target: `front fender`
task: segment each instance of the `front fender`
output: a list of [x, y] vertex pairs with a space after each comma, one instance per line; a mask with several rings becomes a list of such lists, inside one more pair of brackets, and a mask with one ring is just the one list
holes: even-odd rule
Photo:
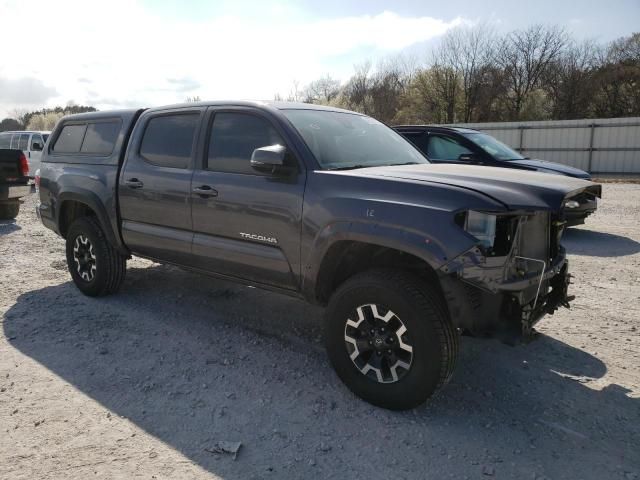
[[302, 280], [302, 289], [306, 298], [315, 298], [319, 277], [324, 259], [332, 246], [339, 242], [350, 241], [394, 249], [414, 256], [423, 260], [435, 270], [447, 263], [451, 258], [451, 252], [463, 251], [473, 245], [473, 240], [462, 233], [451, 217], [448, 215], [439, 222], [434, 222], [434, 228], [428, 234], [413, 228], [372, 222], [362, 222], [344, 221], [332, 223], [326, 226], [319, 231], [304, 262], [304, 272]]

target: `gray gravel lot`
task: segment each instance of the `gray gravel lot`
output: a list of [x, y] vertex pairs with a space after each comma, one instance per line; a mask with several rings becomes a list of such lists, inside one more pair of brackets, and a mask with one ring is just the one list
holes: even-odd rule
[[[577, 298], [571, 311], [563, 309], [539, 324], [540, 338], [528, 346], [509, 347], [496, 341], [463, 338], [458, 367], [449, 385], [432, 402], [410, 412], [389, 412], [369, 405], [354, 397], [331, 370], [321, 344], [321, 310], [293, 299], [217, 280], [139, 259], [130, 260], [125, 285], [118, 295], [100, 299], [85, 298], [72, 285], [64, 260], [63, 241], [41, 225], [34, 214], [35, 194], [27, 199], [16, 222], [0, 221], [0, 478], [23, 479], [48, 478], [222, 478], [230, 480], [256, 478], [411, 478], [640, 479], [640, 185], [606, 184], [600, 211], [583, 226], [566, 234]], [[218, 441], [242, 441], [237, 460], [231, 454], [213, 453]]]

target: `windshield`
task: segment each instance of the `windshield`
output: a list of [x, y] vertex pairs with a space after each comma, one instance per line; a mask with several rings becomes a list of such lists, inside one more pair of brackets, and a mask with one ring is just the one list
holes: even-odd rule
[[429, 163], [425, 156], [410, 143], [390, 128], [370, 117], [355, 114], [318, 110], [283, 110], [284, 115], [288, 118], [301, 135], [323, 169], [342, 169], [409, 164], [425, 164]]
[[472, 133], [463, 135], [473, 142], [496, 159], [508, 161], [509, 160], [520, 160], [525, 158], [514, 150], [491, 136], [483, 133]]

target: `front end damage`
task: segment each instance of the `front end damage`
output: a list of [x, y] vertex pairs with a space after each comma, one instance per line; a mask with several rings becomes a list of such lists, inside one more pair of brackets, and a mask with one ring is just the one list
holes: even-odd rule
[[560, 306], [567, 307], [573, 298], [567, 294], [570, 277], [565, 251], [559, 242], [567, 222], [548, 211], [489, 214], [470, 211], [459, 213], [455, 221], [478, 241], [475, 246], [449, 261], [440, 269], [441, 283], [454, 325], [472, 334], [496, 336], [509, 343], [532, 337], [534, 325], [546, 314], [553, 314]]

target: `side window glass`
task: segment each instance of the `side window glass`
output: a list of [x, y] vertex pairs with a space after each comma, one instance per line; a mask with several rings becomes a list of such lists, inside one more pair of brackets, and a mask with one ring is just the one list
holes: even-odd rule
[[462, 145], [456, 140], [451, 137], [445, 136], [430, 135], [427, 152], [427, 156], [434, 159], [445, 160], [458, 160], [458, 157], [462, 154], [468, 154], [472, 153], [471, 151]]
[[408, 139], [421, 151], [426, 155], [428, 148], [428, 135], [425, 133], [411, 133], [406, 135], [407, 139]]
[[94, 123], [88, 125], [87, 129], [81, 149], [81, 153], [87, 153], [107, 155], [112, 153], [116, 140], [121, 128], [121, 121], [106, 122]]
[[19, 134], [14, 134], [12, 135], [11, 144], [11, 149], [18, 149], [19, 144], [20, 136]]
[[9, 149], [11, 146], [11, 142], [12, 134], [0, 134], [0, 149]]
[[29, 144], [30, 134], [21, 134], [19, 140], [18, 147], [16, 147], [20, 150], [24, 151], [28, 151]]
[[194, 137], [198, 124], [200, 115], [196, 113], [189, 113], [185, 114], [179, 114], [165, 115], [151, 118], [147, 124], [140, 147], [140, 155], [148, 162], [154, 165], [165, 167], [187, 169], [190, 164]]
[[277, 144], [284, 145], [282, 138], [267, 120], [251, 114], [223, 112], [215, 114], [210, 134], [207, 165], [207, 169], [222, 172], [261, 175], [251, 167], [250, 162], [253, 151], [258, 148]]
[[[31, 151], [35, 151], [42, 150], [43, 146], [44, 146], [44, 142], [41, 135], [37, 134], [33, 134], [31, 140], [30, 149]], [[39, 144], [39, 148], [36, 147], [38, 146], [34, 144]], [[35, 146], [36, 148], [33, 147]]]
[[65, 125], [53, 146], [53, 151], [56, 153], [77, 153], [80, 151], [80, 147], [82, 143], [87, 126], [86, 124], [76, 124], [74, 125]]

